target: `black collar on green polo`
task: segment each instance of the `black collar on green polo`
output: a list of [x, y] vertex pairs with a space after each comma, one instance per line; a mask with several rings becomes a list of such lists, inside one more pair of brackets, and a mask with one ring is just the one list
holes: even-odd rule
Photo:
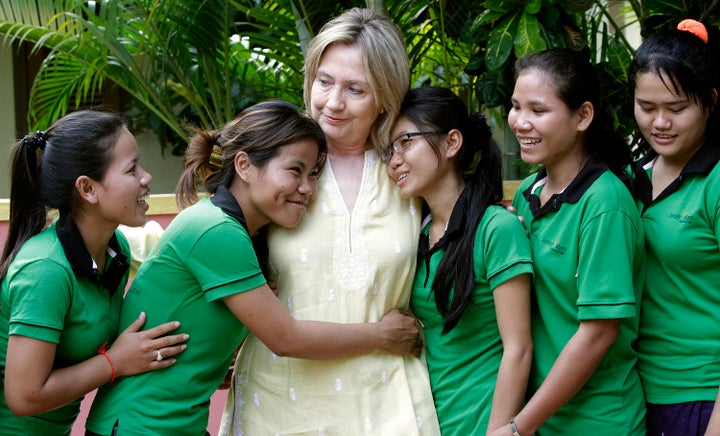
[[108, 243], [108, 264], [104, 272], [100, 273], [95, 262], [92, 258], [86, 247], [74, 220], [62, 218], [55, 223], [56, 233], [64, 251], [66, 257], [76, 276], [85, 278], [107, 289], [111, 294], [115, 292], [126, 274], [130, 266], [127, 255], [121, 251], [117, 237], [114, 232]]
[[679, 189], [683, 183], [689, 176], [700, 175], [708, 175], [720, 160], [720, 147], [717, 145], [705, 143], [690, 159], [681, 172], [677, 179], [670, 183], [654, 201], [652, 195], [653, 190], [651, 180], [647, 173], [647, 169], [652, 166], [658, 155], [652, 148], [644, 157], [635, 162], [633, 166], [634, 176], [634, 187], [635, 193], [642, 202], [645, 208], [653, 202], [668, 196]]
[[538, 172], [533, 182], [522, 194], [529, 203], [530, 209], [535, 218], [559, 210], [563, 203], [576, 203], [595, 181], [608, 169], [607, 164], [591, 157], [575, 178], [562, 192], [552, 195], [545, 204], [541, 206], [539, 196], [534, 193], [534, 189], [539, 181], [547, 177], [547, 172], [545, 167], [541, 168]]
[[240, 206], [235, 198], [226, 187], [221, 185], [217, 189], [216, 193], [211, 198], [211, 202], [225, 213], [238, 221], [249, 234], [249, 231], [246, 220]]

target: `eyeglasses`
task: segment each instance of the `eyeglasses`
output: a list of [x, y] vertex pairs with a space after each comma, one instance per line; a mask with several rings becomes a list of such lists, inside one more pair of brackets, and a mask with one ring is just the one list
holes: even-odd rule
[[412, 144], [412, 138], [419, 136], [434, 134], [443, 134], [446, 132], [438, 131], [425, 131], [421, 132], [419, 131], [417, 132], [411, 132], [405, 133], [399, 136], [392, 141], [389, 148], [390, 153], [396, 153], [401, 154], [408, 150]]

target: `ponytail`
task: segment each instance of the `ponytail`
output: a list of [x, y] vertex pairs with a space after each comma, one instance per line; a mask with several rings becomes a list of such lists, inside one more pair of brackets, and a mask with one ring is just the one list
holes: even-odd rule
[[[454, 243], [448, 244], [445, 252], [438, 266], [432, 288], [434, 292], [436, 306], [443, 316], [443, 334], [447, 333], [455, 327], [471, 302], [475, 287], [474, 258], [476, 231], [489, 206], [501, 202], [503, 197], [503, 187], [501, 171], [501, 152], [491, 136], [491, 132], [483, 115], [477, 113], [469, 116], [466, 125], [461, 127], [465, 140], [457, 161], [459, 165], [457, 169], [465, 171], [465, 188], [454, 209], [464, 211], [466, 218], [466, 232]], [[465, 166], [474, 162], [479, 155], [474, 169]], [[454, 288], [452, 302], [449, 295]]]
[[176, 201], [180, 210], [198, 201], [198, 177], [200, 180], [202, 189], [210, 193], [215, 193], [218, 184], [213, 182], [222, 167], [222, 147], [216, 144], [222, 132], [216, 130], [198, 131], [191, 137], [185, 155], [185, 167], [176, 188]]
[[[453, 210], [463, 213], [465, 220], [465, 228], [471, 230], [463, 232], [461, 237], [449, 243], [439, 264], [432, 287], [436, 306], [443, 319], [443, 334], [448, 333], [456, 326], [472, 299], [472, 294], [475, 288], [474, 261], [474, 244], [476, 230], [488, 207], [501, 201], [503, 197], [500, 150], [492, 138], [491, 131], [484, 117], [478, 113], [470, 115], [464, 102], [449, 89], [441, 87], [424, 87], [410, 90], [403, 101], [399, 115], [410, 121], [422, 131], [442, 132], [447, 133], [457, 128], [462, 134], [463, 143], [454, 161], [454, 171], [457, 178], [465, 181], [465, 187]], [[437, 134], [429, 134], [424, 136], [439, 160], [442, 161]]]
[[46, 222], [46, 209], [40, 197], [40, 164], [46, 141], [44, 132], [39, 131], [34, 134], [26, 136], [15, 144], [12, 150], [10, 208], [8, 234], [0, 263], [0, 282], [4, 277], [15, 255], [26, 241], [42, 230]]

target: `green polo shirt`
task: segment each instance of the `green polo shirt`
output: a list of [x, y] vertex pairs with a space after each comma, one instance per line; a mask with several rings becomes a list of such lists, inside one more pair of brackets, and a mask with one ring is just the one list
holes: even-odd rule
[[116, 337], [123, 295], [127, 281], [130, 251], [124, 236], [118, 231], [110, 242], [110, 256], [104, 273], [100, 276], [93, 268], [93, 262], [74, 223], [73, 221], [53, 224], [27, 241], [14, 258], [0, 288], [0, 435], [69, 435], [80, 409], [81, 397], [55, 410], [29, 417], [17, 417], [8, 409], [3, 387], [8, 339], [10, 335], [17, 335], [57, 344], [53, 369], [68, 367], [95, 356], [99, 347], [106, 342], [111, 343]]
[[516, 216], [500, 206], [489, 206], [475, 232], [473, 254], [475, 285], [470, 304], [455, 327], [443, 336], [443, 319], [437, 308], [431, 288], [439, 264], [449, 244], [453, 243], [467, 231], [463, 209], [459, 200], [453, 211], [444, 237], [429, 250], [421, 247], [428, 247], [429, 224], [424, 227], [421, 237], [418, 266], [412, 292], [411, 307], [416, 316], [423, 322], [426, 345], [426, 356], [433, 395], [442, 433], [452, 435], [485, 435], [490, 415], [496, 379], [502, 356], [503, 348], [497, 323], [493, 294], [495, 288], [506, 281], [521, 274], [532, 274], [533, 270], [530, 249], [525, 231]]
[[139, 270], [126, 296], [119, 329], [125, 329], [142, 311], [146, 311], [148, 326], [176, 320], [182, 324], [178, 331], [190, 334], [186, 350], [177, 356], [178, 362], [169, 368], [123, 378], [100, 389], [91, 408], [86, 428], [98, 434], [109, 435], [117, 421], [119, 436], [156, 434], [179, 435], [204, 435], [208, 420], [210, 398], [226, 374], [234, 351], [247, 334], [247, 330], [224, 303], [221, 298], [257, 288], [265, 283], [240, 207], [227, 189], [221, 187], [212, 199], [206, 198], [177, 214]]
[[672, 404], [695, 401], [715, 401], [720, 383], [720, 164], [720, 148], [706, 145], [696, 152], [676, 180], [652, 201], [652, 169], [657, 155], [653, 152], [636, 164], [635, 180], [645, 233], [647, 252], [647, 274], [638, 342], [639, 369], [648, 402], [658, 404]]
[[530, 241], [535, 267], [535, 303], [533, 307], [532, 330], [534, 345], [534, 359], [530, 383], [531, 391], [539, 388], [564, 347], [577, 330], [581, 321], [597, 319], [621, 319], [619, 336], [584, 387], [539, 429], [538, 434], [596, 434], [644, 434], [644, 398], [636, 366], [637, 357], [631, 345], [637, 336], [639, 305], [644, 274], [644, 240], [639, 214], [627, 187], [603, 164], [591, 159], [564, 192], [554, 195], [541, 207], [539, 203], [539, 194], [545, 182], [545, 170], [524, 180], [515, 195], [513, 205], [524, 218]]

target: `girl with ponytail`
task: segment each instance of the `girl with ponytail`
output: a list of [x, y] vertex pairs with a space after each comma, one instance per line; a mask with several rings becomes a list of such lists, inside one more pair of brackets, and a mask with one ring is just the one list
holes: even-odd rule
[[[89, 414], [86, 427], [88, 435], [134, 434], [205, 435], [209, 411], [209, 400], [225, 376], [234, 351], [251, 331], [278, 356], [317, 359], [332, 359], [375, 351], [402, 354], [418, 354], [419, 346], [414, 318], [394, 310], [376, 322], [347, 324], [294, 320], [268, 285], [251, 241], [266, 224], [289, 228], [297, 226], [317, 192], [317, 178], [324, 165], [326, 148], [325, 136], [316, 122], [293, 105], [281, 100], [267, 100], [247, 108], [220, 130], [196, 131], [186, 153], [185, 168], [176, 191], [178, 202], [183, 209], [173, 220], [140, 268], [128, 292], [120, 319], [121, 327], [129, 323], [131, 314], [138, 310], [147, 310], [149, 322], [178, 319], [192, 342], [173, 370], [124, 379], [99, 391]], [[164, 361], [165, 355], [158, 352], [156, 361]], [[199, 199], [199, 190], [206, 194]]]
[[[0, 269], [0, 434], [47, 435], [69, 435], [83, 396], [100, 386], [134, 374], [173, 366], [176, 354], [184, 350], [185, 335], [167, 335], [180, 325], [172, 320], [149, 330], [141, 331], [147, 317], [139, 310], [128, 314], [124, 330], [117, 329], [131, 259], [127, 240], [117, 229], [118, 225], [140, 226], [145, 223], [151, 175], [140, 166], [138, 145], [121, 117], [115, 114], [85, 110], [71, 113], [60, 119], [46, 130], [28, 134], [13, 147], [9, 230]], [[58, 218], [48, 224], [49, 209], [57, 210]], [[155, 361], [156, 350], [162, 350], [165, 360]]]
[[427, 345], [426, 356], [437, 413], [443, 434], [484, 434], [507, 423], [522, 406], [532, 354], [530, 331], [530, 285], [533, 269], [527, 237], [518, 219], [499, 204], [503, 197], [500, 154], [483, 115], [470, 114], [462, 100], [446, 88], [426, 87], [411, 90], [404, 98], [398, 118], [392, 130], [388, 171], [404, 198], [422, 197], [430, 213], [423, 224], [419, 244], [418, 262], [410, 306], [423, 325]]

